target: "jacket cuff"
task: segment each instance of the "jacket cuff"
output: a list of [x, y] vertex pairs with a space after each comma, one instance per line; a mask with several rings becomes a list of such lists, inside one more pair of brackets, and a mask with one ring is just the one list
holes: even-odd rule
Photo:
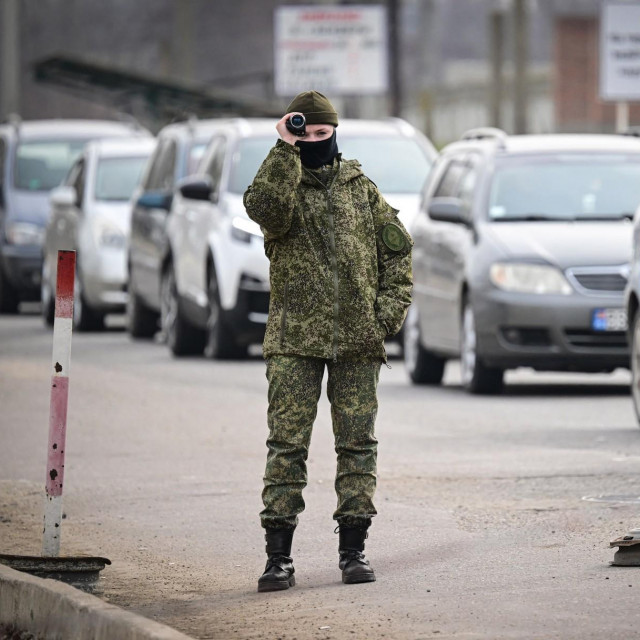
[[275, 148], [281, 150], [285, 152], [292, 153], [297, 156], [301, 155], [299, 147], [290, 144], [279, 138], [276, 143]]

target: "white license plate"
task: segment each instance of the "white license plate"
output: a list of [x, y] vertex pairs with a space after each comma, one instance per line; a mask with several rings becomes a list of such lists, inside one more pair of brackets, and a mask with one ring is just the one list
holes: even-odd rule
[[610, 331], [627, 331], [627, 315], [625, 309], [621, 308], [600, 308], [594, 310], [592, 316], [592, 329], [595, 331], [609, 332]]

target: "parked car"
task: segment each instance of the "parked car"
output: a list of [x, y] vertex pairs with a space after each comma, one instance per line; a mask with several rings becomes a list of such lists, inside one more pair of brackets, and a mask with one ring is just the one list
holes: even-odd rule
[[[264, 252], [263, 237], [259, 226], [248, 218], [242, 202], [243, 195], [277, 138], [274, 121], [265, 119], [237, 119], [215, 133], [199, 166], [197, 174], [184, 180], [176, 193], [167, 224], [170, 253], [162, 268], [161, 305], [162, 326], [170, 348], [175, 355], [201, 353], [214, 358], [244, 357], [249, 344], [263, 341], [269, 303], [269, 264]], [[417, 207], [420, 190], [436, 154], [430, 142], [406, 122], [393, 119], [388, 121], [341, 121], [338, 130], [338, 145], [344, 157], [359, 159], [366, 174], [375, 182], [392, 205], [402, 209], [401, 219], [406, 220]]]
[[625, 307], [628, 319], [628, 340], [630, 347], [630, 367], [632, 375], [631, 388], [631, 395], [637, 420], [640, 424], [640, 205], [634, 215], [629, 276], [625, 292]]
[[502, 389], [504, 370], [528, 366], [540, 371], [607, 372], [630, 365], [623, 294], [629, 271], [631, 236], [630, 218], [640, 202], [640, 139], [611, 135], [555, 135], [509, 136], [498, 130], [474, 130], [443, 150], [425, 187], [421, 211], [413, 223], [414, 300], [405, 325], [405, 362], [413, 383], [440, 384], [447, 359], [460, 358], [463, 386], [472, 393], [496, 393]]
[[148, 132], [133, 124], [108, 121], [66, 120], [16, 121], [0, 125], [0, 313], [17, 313], [19, 301], [39, 300], [41, 295], [42, 246], [49, 210], [49, 192], [61, 182], [87, 142], [95, 138], [116, 137], [149, 136]]
[[100, 140], [91, 142], [72, 166], [63, 185], [53, 189], [50, 197], [52, 212], [45, 233], [41, 290], [42, 311], [46, 324], [53, 325], [58, 249], [76, 250], [76, 270], [73, 319], [74, 328], [78, 330], [99, 330], [103, 328], [105, 314], [124, 311], [127, 298], [127, 263], [126, 248], [131, 216], [131, 198], [156, 143], [154, 138], [145, 138]]
[[150, 338], [157, 332], [160, 313], [160, 290], [162, 267], [170, 253], [166, 233], [166, 221], [173, 197], [176, 182], [195, 171], [213, 132], [227, 121], [223, 120], [200, 120], [192, 119], [187, 122], [168, 125], [159, 132], [157, 147], [150, 160], [139, 188], [134, 196], [128, 253], [129, 293], [127, 308], [127, 329], [132, 338]]

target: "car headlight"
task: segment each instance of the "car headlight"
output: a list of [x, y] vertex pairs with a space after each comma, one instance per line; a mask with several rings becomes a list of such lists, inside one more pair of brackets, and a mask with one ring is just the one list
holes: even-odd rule
[[124, 233], [117, 227], [108, 225], [98, 225], [95, 229], [95, 234], [96, 244], [100, 247], [116, 249], [123, 249], [126, 244], [126, 238]]
[[561, 271], [554, 267], [546, 265], [515, 263], [497, 263], [492, 265], [490, 272], [491, 282], [497, 287], [506, 291], [521, 293], [548, 295], [570, 295], [574, 291]]
[[250, 243], [253, 236], [254, 237], [263, 238], [263, 235], [259, 225], [253, 221], [247, 218], [237, 216], [232, 219], [231, 226], [231, 234], [234, 239], [246, 243]]
[[16, 245], [27, 245], [42, 246], [44, 241], [45, 233], [45, 229], [38, 225], [31, 223], [16, 222], [7, 224], [6, 231], [6, 236], [8, 243]]

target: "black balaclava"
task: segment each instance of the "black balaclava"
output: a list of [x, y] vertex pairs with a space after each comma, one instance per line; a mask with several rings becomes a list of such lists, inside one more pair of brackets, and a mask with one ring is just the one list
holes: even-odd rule
[[336, 138], [336, 132], [334, 128], [333, 135], [324, 140], [313, 142], [305, 142], [300, 140], [295, 143], [300, 149], [300, 155], [302, 164], [306, 167], [312, 169], [316, 169], [327, 164], [331, 164], [333, 160], [338, 154], [338, 148]]

